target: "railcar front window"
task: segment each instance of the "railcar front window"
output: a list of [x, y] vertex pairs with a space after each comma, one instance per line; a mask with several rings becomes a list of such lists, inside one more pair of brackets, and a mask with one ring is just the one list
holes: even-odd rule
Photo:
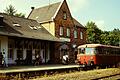
[[94, 48], [86, 48], [85, 51], [86, 54], [94, 54], [95, 50]]
[[81, 48], [79, 49], [80, 53], [81, 54], [85, 54], [85, 48]]

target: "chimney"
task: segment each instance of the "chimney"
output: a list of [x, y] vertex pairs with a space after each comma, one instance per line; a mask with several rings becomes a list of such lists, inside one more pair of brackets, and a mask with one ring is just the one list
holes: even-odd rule
[[31, 7], [31, 8], [33, 11], [35, 7]]
[[36, 7], [31, 7], [31, 11], [27, 18], [29, 19], [29, 18], [31, 14], [35, 8]]
[[3, 20], [4, 18], [1, 14], [0, 17], [0, 27], [4, 26], [3, 25]]

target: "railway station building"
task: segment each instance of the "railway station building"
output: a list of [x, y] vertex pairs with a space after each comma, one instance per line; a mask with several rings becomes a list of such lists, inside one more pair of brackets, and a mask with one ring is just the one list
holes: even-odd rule
[[73, 18], [69, 9], [69, 7], [66, 1], [67, 0], [61, 0], [63, 1], [57, 3], [46, 5], [48, 6], [45, 6], [38, 8], [31, 7], [32, 11], [30, 13], [28, 17], [29, 19], [33, 19], [35, 20], [45, 28], [49, 33], [63, 41], [62, 43], [60, 42], [55, 42], [55, 59], [56, 63], [61, 63], [58, 61], [62, 61], [60, 60], [64, 54], [68, 54], [69, 56], [69, 60], [70, 62], [74, 62], [74, 61], [76, 57], [77, 52], [76, 50], [77, 46], [81, 45], [86, 43], [86, 28], [81, 24], [74, 18]]
[[[43, 7], [37, 8], [31, 7], [32, 10], [29, 15], [28, 18], [24, 18], [12, 16], [2, 13], [0, 13], [0, 52], [4, 53], [5, 61], [8, 65], [24, 64], [28, 64], [28, 65], [32, 64], [35, 59], [37, 54], [39, 54], [40, 55], [42, 59], [42, 63], [61, 63], [62, 56], [66, 54], [68, 54], [69, 58], [69, 63], [74, 63], [77, 53], [76, 48], [77, 50], [77, 46], [81, 45], [86, 43], [86, 28], [81, 24], [74, 18], [73, 18], [71, 14], [68, 6], [66, 0], [62, 0], [64, 1], [48, 5]], [[21, 62], [18, 61], [20, 60]]]

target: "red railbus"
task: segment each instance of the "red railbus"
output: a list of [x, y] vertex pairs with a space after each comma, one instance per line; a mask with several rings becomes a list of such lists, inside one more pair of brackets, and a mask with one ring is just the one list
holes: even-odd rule
[[89, 66], [95, 65], [99, 65], [97, 66], [104, 65], [111, 65], [111, 66], [120, 64], [120, 47], [114, 46], [105, 45], [99, 44], [83, 44], [85, 45], [78, 46], [77, 62], [77, 63], [87, 65], [91, 65]]

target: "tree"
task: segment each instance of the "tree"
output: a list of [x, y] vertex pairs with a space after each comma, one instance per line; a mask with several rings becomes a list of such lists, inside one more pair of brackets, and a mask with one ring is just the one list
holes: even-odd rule
[[111, 45], [118, 46], [119, 46], [120, 40], [120, 30], [118, 29], [114, 29], [114, 30], [110, 32], [111, 39], [110, 39], [111, 41]]
[[15, 16], [21, 17], [25, 17], [25, 14], [21, 13], [16, 13]]
[[98, 43], [107, 45], [120, 46], [120, 30], [119, 29], [115, 29], [112, 31], [103, 31], [99, 29], [95, 23], [91, 21], [92, 22], [88, 22], [86, 25], [87, 31], [87, 43]]
[[100, 36], [102, 32], [97, 26], [94, 22], [90, 21], [92, 22], [88, 22], [86, 25], [87, 31], [87, 43], [100, 43], [101, 40], [99, 39], [101, 39]]
[[21, 17], [25, 17], [25, 14], [21, 13], [17, 13], [17, 10], [13, 7], [15, 6], [9, 5], [8, 8], [7, 6], [5, 10], [4, 10], [6, 14], [13, 16]]
[[110, 45], [110, 38], [109, 33], [111, 32], [107, 31], [103, 31], [101, 35], [101, 44]]
[[14, 6], [10, 5], [8, 7], [7, 6], [5, 10], [4, 10], [6, 14], [11, 15], [16, 15], [14, 14], [18, 11], [16, 10], [15, 10]]

